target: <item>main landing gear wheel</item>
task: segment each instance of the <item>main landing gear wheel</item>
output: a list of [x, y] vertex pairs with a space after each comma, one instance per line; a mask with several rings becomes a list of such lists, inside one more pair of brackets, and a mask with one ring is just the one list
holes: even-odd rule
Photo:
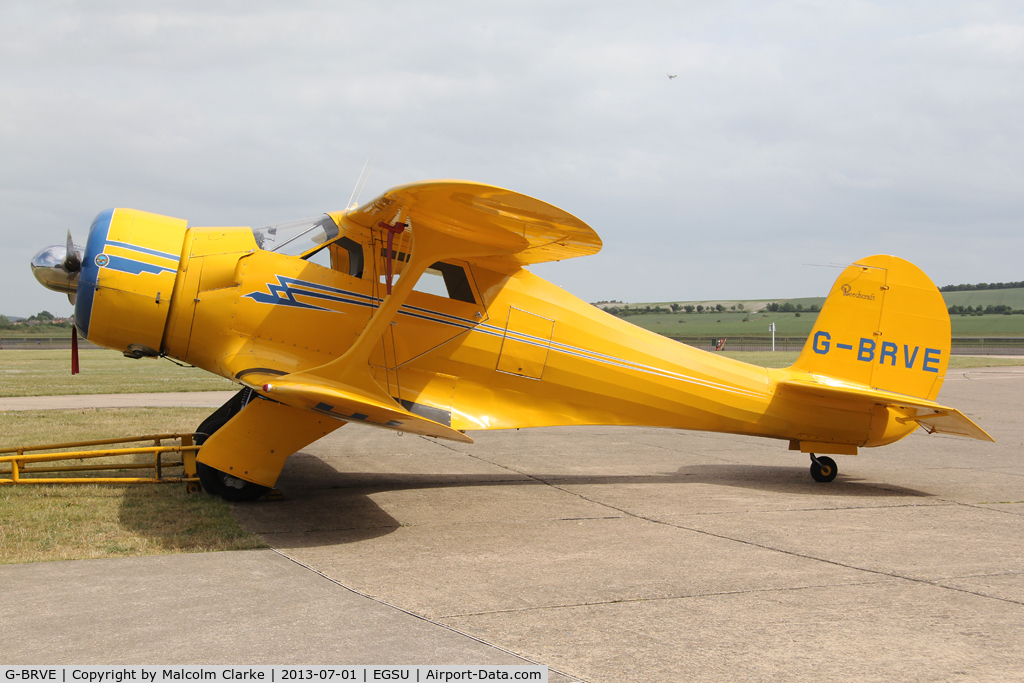
[[834, 460], [826, 456], [817, 456], [810, 454], [811, 461], [810, 472], [812, 477], [815, 481], [824, 483], [833, 481], [836, 477], [838, 472], [837, 466]]
[[268, 487], [260, 485], [238, 478], [209, 466], [201, 462], [197, 462], [197, 474], [204, 489], [212, 495], [217, 495], [230, 502], [249, 502], [257, 499], [270, 490]]
[[[211, 495], [219, 496], [230, 502], [245, 502], [254, 501], [271, 489], [268, 487], [249, 482], [197, 461], [197, 475], [203, 488]], [[218, 429], [224, 425], [248, 403], [255, 397], [255, 393], [247, 388], [242, 390], [206, 419], [196, 431], [195, 444], [201, 446]]]

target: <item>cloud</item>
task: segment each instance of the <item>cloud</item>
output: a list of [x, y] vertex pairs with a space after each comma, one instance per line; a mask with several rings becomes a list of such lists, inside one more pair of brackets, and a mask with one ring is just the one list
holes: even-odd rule
[[603, 254], [536, 269], [586, 299], [661, 300], [694, 297], [796, 296], [824, 293], [834, 273], [800, 267], [890, 251], [917, 261], [941, 283], [1020, 279], [1018, 254], [1010, 253], [1023, 218], [1021, 17], [1014, 5], [886, 4], [865, 2], [673, 3], [278, 3], [198, 2], [194, 3], [8, 3], [0, 11], [0, 228], [6, 247], [0, 259], [0, 312], [22, 315], [55, 308], [54, 295], [34, 285], [26, 264], [36, 248], [60, 241], [69, 226], [81, 240], [92, 215], [112, 205], [128, 206], [187, 218], [194, 224], [265, 224], [343, 207], [365, 161], [377, 155], [362, 200], [391, 186], [426, 178], [457, 177], [502, 185], [554, 203], [590, 222], [606, 241]]
[[946, 28], [938, 31], [910, 37], [899, 42], [900, 46], [916, 53], [933, 63], [937, 61], [952, 65], [985, 67], [1018, 66], [1024, 63], [1024, 23], [976, 24]]

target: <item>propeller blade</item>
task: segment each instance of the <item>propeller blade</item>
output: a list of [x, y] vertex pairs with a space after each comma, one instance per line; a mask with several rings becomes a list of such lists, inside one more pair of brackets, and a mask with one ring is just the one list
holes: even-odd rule
[[79, 271], [81, 267], [81, 261], [75, 248], [70, 230], [68, 229], [66, 245], [66, 253], [62, 266], [70, 273]]
[[72, 327], [72, 358], [71, 373], [72, 375], [79, 374], [78, 336], [77, 330], [77, 326], [73, 324]]

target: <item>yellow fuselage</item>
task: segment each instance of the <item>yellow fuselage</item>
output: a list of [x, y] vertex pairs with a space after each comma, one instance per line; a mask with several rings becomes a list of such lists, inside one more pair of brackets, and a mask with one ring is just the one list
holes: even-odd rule
[[[395, 399], [427, 407], [427, 417], [448, 416], [448, 425], [457, 430], [499, 429], [561, 425], [641, 425], [726, 432], [816, 442], [871, 445], [873, 410], [853, 410], [841, 401], [787, 399], [776, 394], [776, 380], [791, 373], [750, 365], [675, 342], [612, 316], [519, 267], [483, 260], [476, 262], [452, 261], [467, 272], [475, 303], [417, 291], [410, 293], [369, 360], [375, 380]], [[258, 389], [278, 376], [313, 369], [341, 356], [355, 341], [384, 297], [381, 258], [369, 259], [362, 278], [293, 257], [253, 249], [249, 229], [193, 229], [188, 259], [183, 260], [162, 348], [168, 355]], [[360, 236], [367, 251], [380, 253], [369, 233]], [[234, 244], [238, 251], [211, 252], [210, 245]], [[352, 226], [348, 234], [370, 232]]]

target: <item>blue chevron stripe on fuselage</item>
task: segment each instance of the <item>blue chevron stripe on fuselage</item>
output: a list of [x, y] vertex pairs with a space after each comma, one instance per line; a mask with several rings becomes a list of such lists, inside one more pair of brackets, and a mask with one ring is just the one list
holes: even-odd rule
[[114, 247], [118, 247], [145, 255], [166, 259], [173, 262], [176, 266], [180, 259], [180, 255], [178, 255], [151, 249], [128, 243], [111, 240], [106, 240], [106, 245]]
[[107, 264], [102, 267], [112, 270], [137, 275], [144, 273], [157, 274], [164, 272], [168, 272], [177, 273], [177, 268], [158, 265], [115, 255], [107, 254], [108, 258]]
[[[751, 397], [763, 398], [764, 392], [748, 390], [607, 355], [555, 341], [508, 330], [495, 326], [404, 303], [398, 314], [479, 333], [498, 338], [506, 338], [554, 352], [609, 366], [721, 390]], [[254, 292], [243, 296], [260, 303], [295, 307], [330, 312], [345, 313], [333, 308], [326, 308], [297, 300], [296, 295], [328, 302], [374, 308], [378, 307], [381, 300], [375, 297], [359, 293], [286, 277], [278, 275], [278, 284], [267, 283], [268, 292]]]
[[363, 307], [376, 308], [379, 302], [373, 297], [332, 287], [286, 277], [277, 275], [278, 284], [266, 283], [267, 292], [252, 292], [242, 296], [258, 303], [340, 313], [346, 312], [332, 308], [327, 308], [296, 300], [296, 295], [325, 302], [330, 302]]
[[[372, 296], [279, 275], [276, 283], [266, 283], [267, 292], [252, 292], [242, 296], [259, 303], [292, 307], [345, 314], [345, 311], [321, 306], [295, 298], [300, 297], [321, 302], [372, 308], [377, 308], [382, 300]], [[478, 323], [470, 320], [420, 307], [404, 304], [398, 314], [452, 326], [465, 330], [473, 329]]]

